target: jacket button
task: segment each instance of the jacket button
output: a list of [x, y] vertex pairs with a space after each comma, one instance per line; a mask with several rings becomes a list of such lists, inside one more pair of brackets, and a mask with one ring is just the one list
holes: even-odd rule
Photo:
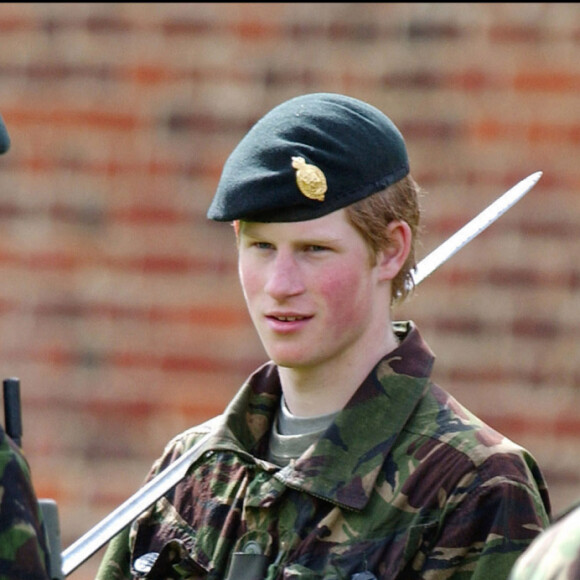
[[151, 552], [143, 555], [139, 557], [134, 561], [133, 566], [134, 571], [142, 575], [146, 574], [150, 571], [158, 557], [160, 553], [156, 552]]

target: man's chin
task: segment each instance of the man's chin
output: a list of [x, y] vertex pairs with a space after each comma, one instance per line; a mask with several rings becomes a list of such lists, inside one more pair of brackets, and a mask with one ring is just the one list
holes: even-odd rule
[[311, 359], [307, 357], [303, 356], [291, 356], [287, 354], [286, 355], [274, 354], [275, 355], [270, 355], [270, 359], [278, 366], [284, 368], [297, 369], [305, 369], [311, 367], [313, 363]]

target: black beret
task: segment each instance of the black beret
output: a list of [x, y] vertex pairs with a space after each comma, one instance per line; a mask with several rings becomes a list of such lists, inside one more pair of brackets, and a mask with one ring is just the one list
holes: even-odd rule
[[5, 124], [0, 114], [0, 154], [7, 152], [10, 146], [10, 140]]
[[383, 189], [409, 174], [409, 162], [404, 140], [399, 130], [389, 118], [378, 109], [358, 99], [334, 93], [314, 93], [293, 98], [277, 106], [258, 121], [243, 138], [225, 162], [215, 195], [207, 213], [207, 218], [219, 221], [230, 221], [238, 219], [261, 222], [288, 222], [314, 219], [347, 206]]

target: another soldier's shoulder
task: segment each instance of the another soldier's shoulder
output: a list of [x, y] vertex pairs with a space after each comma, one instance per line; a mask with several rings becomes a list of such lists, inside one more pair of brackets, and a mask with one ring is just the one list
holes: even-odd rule
[[7, 466], [17, 464], [19, 471], [29, 477], [29, 465], [23, 453], [20, 449], [8, 436], [0, 426], [0, 475], [3, 473]]
[[555, 519], [552, 524], [538, 536], [520, 557], [513, 568], [509, 580], [537, 580], [547, 578], [576, 578], [575, 574], [580, 570], [580, 502], [577, 502]]

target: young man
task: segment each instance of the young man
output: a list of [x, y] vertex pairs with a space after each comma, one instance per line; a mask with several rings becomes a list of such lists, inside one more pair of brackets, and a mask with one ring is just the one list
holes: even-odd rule
[[419, 223], [418, 186], [411, 177], [404, 139], [390, 119], [369, 104], [342, 95], [322, 93], [296, 97], [271, 110], [249, 131], [226, 161], [208, 218], [233, 223], [238, 246], [240, 281], [251, 317], [270, 360], [250, 376], [221, 416], [175, 437], [151, 470], [151, 478], [209, 433], [185, 478], [110, 543], [99, 571], [98, 580], [137, 578], [278, 579], [505, 579], [516, 558], [548, 522], [549, 502], [544, 480], [531, 454], [488, 427], [429, 379], [435, 358], [413, 322], [391, 322], [391, 306], [411, 292], [415, 239]]

